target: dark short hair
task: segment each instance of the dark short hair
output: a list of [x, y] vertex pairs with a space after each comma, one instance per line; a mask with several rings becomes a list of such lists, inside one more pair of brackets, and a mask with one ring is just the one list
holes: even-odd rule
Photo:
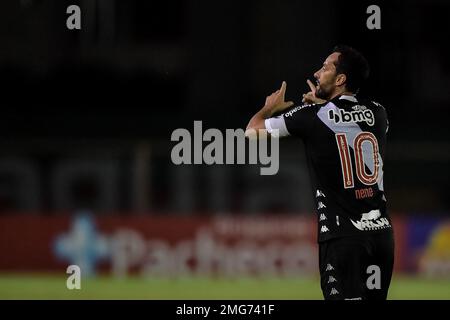
[[356, 93], [359, 89], [364, 81], [369, 77], [370, 69], [369, 64], [365, 57], [361, 53], [355, 49], [349, 46], [343, 45], [338, 45], [334, 47], [333, 52], [337, 52], [340, 53], [338, 60], [335, 65], [337, 74], [346, 74], [346, 88], [350, 91]]

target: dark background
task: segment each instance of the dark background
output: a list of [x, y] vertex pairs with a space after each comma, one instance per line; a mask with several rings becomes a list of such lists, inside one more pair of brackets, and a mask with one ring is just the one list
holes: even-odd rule
[[[307, 91], [306, 78], [311, 79], [335, 44], [345, 43], [362, 51], [371, 64], [371, 78], [360, 94], [373, 97], [387, 108], [390, 124], [385, 172], [385, 189], [392, 214], [425, 213], [449, 215], [449, 132], [447, 127], [450, 103], [450, 50], [448, 44], [450, 3], [445, 1], [204, 1], [28, 0], [0, 2], [0, 213], [15, 212], [52, 214], [86, 208], [100, 214], [108, 212], [177, 213], [256, 213], [269, 212], [310, 213], [313, 209], [302, 143], [291, 139], [281, 141], [280, 173], [274, 177], [260, 176], [256, 166], [174, 166], [170, 159], [172, 131], [177, 128], [193, 129], [193, 120], [203, 120], [203, 128], [245, 128], [249, 119], [262, 105], [266, 96], [277, 89], [284, 79], [288, 84], [287, 99], [300, 103], [302, 94]], [[66, 7], [78, 3], [82, 13], [82, 30], [66, 29]], [[366, 7], [375, 3], [381, 7], [381, 30], [368, 30]]]

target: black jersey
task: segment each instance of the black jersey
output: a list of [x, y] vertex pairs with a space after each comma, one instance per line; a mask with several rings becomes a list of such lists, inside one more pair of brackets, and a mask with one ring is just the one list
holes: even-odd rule
[[299, 106], [292, 109], [277, 117], [270, 118], [265, 121], [266, 128], [272, 135], [300, 137], [304, 141], [317, 211], [318, 221], [318, 238], [319, 242], [338, 237], [371, 233], [383, 232], [391, 229], [391, 223], [386, 210], [386, 201], [383, 184], [383, 167], [388, 124], [387, 115], [384, 107], [374, 101], [364, 100], [359, 100], [354, 96], [341, 95], [325, 103]]

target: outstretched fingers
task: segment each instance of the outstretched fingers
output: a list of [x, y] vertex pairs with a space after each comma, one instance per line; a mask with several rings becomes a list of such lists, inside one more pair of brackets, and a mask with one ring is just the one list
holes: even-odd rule
[[283, 81], [280, 89], [279, 90], [282, 96], [284, 97], [286, 90], [287, 85], [286, 81]]
[[314, 84], [308, 79], [307, 78], [307, 83], [310, 88], [310, 89], [313, 93], [314, 95], [316, 91], [316, 88]]

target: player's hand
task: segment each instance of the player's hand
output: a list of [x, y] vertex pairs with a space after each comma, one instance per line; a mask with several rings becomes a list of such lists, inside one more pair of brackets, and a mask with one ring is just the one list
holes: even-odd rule
[[316, 97], [316, 88], [312, 82], [308, 79], [307, 82], [308, 86], [309, 86], [311, 91], [305, 94], [303, 94], [303, 97], [302, 102], [305, 103], [310, 104], [317, 103], [315, 104], [327, 102], [327, 101]]
[[288, 108], [294, 104], [292, 101], [285, 102], [285, 97], [286, 87], [287, 85], [285, 81], [283, 81], [281, 86], [280, 89], [273, 93], [269, 96], [266, 97], [265, 105], [264, 108], [271, 111], [271, 115], [272, 114], [285, 110], [287, 108]]

